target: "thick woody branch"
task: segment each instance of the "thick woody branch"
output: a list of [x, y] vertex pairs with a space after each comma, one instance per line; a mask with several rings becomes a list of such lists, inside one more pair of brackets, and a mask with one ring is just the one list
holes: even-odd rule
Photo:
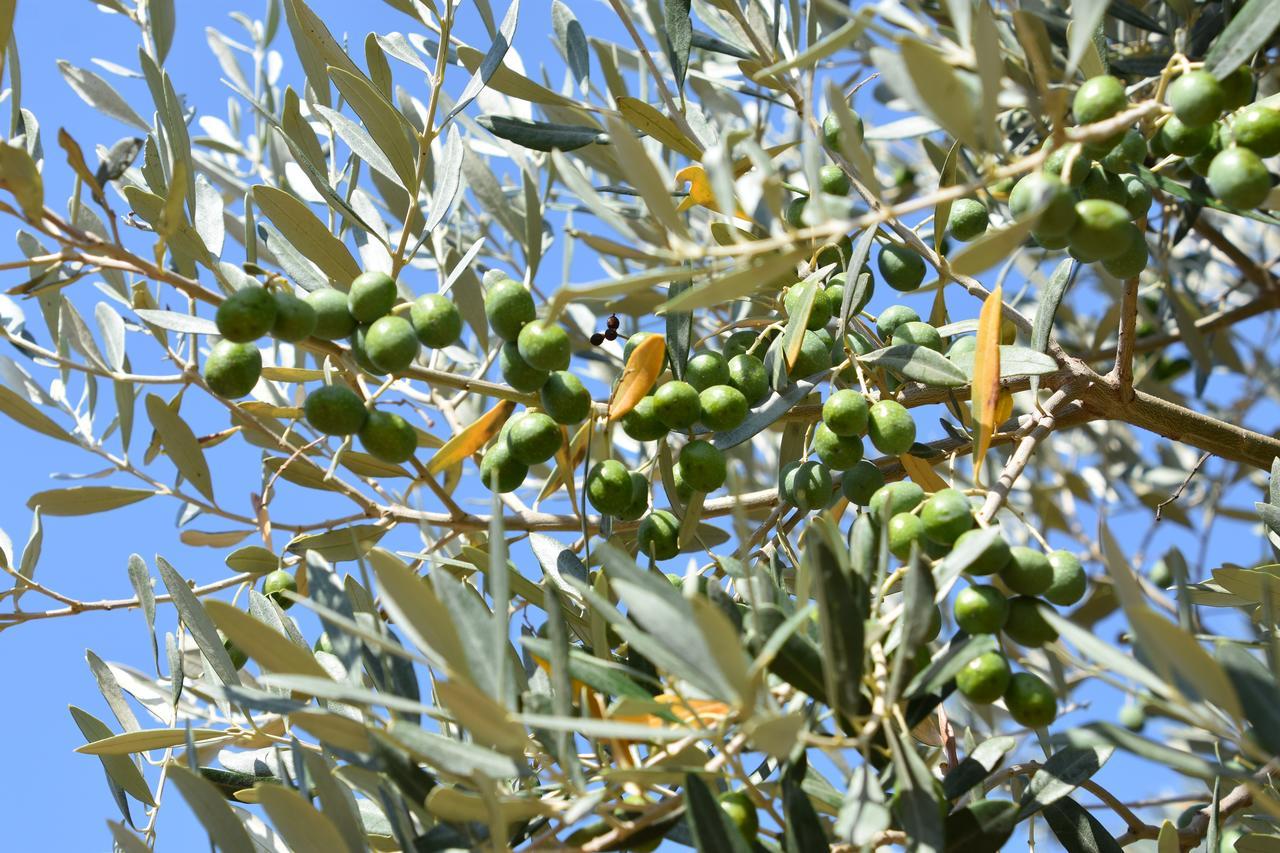
[[1133, 400], [1124, 402], [1115, 391], [1100, 385], [1092, 385], [1081, 395], [1086, 408], [1097, 417], [1121, 421], [1176, 441], [1191, 445], [1219, 457], [1246, 464], [1261, 470], [1270, 470], [1272, 460], [1280, 455], [1280, 440], [1208, 416], [1135, 389]]
[[1137, 305], [1138, 277], [1133, 277], [1124, 281], [1115, 364], [1108, 378], [1114, 382], [1121, 400], [1127, 402], [1133, 399], [1133, 367]]

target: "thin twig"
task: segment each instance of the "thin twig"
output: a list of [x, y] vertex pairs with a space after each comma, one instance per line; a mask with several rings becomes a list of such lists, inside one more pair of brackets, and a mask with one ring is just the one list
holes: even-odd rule
[[1158, 504], [1155, 509], [1155, 522], [1161, 521], [1163, 508], [1177, 500], [1204, 463], [1211, 455], [1208, 451], [1204, 451], [1201, 455], [1187, 475], [1173, 493], [1166, 499]]

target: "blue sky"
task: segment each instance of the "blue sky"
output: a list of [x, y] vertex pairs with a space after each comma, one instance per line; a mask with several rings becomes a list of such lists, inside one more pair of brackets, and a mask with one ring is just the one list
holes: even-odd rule
[[[12, 779], [0, 812], [6, 819], [6, 839], [13, 849], [94, 850], [108, 845], [104, 819], [118, 814], [94, 760], [71, 752], [83, 740], [66, 711], [67, 703], [79, 704], [101, 718], [111, 719], [83, 660], [86, 646], [103, 658], [150, 669], [145, 625], [137, 613], [92, 613], [69, 619], [21, 626], [0, 634], [0, 659], [9, 697], [0, 707], [0, 728], [11, 733], [6, 749]], [[50, 203], [69, 194], [68, 173], [55, 142], [57, 128], [64, 127], [91, 153], [94, 143], [109, 144], [132, 131], [88, 108], [66, 85], [56, 67], [58, 58], [88, 68], [93, 57], [136, 67], [136, 31], [123, 19], [98, 14], [88, 2], [20, 2], [16, 30], [22, 58], [24, 104], [35, 113], [43, 129]], [[177, 505], [155, 500], [100, 516], [47, 520], [38, 579], [87, 601], [131, 595], [125, 571], [127, 556], [137, 551], [150, 563], [161, 552], [184, 574], [202, 583], [224, 575], [220, 552], [181, 545], [174, 522]], [[4, 487], [0, 495], [0, 524], [20, 550], [32, 521], [24, 499], [33, 492], [70, 484], [50, 481], [50, 472], [89, 473], [99, 468], [92, 456], [6, 423], [3, 452]], [[199, 4], [179, 2], [178, 32], [167, 66], [178, 87], [203, 113], [224, 114], [229, 91], [218, 83], [221, 73], [206, 45], [204, 27], [213, 26], [238, 39], [238, 26], [226, 15], [247, 3], [208, 0]], [[412, 22], [381, 3], [314, 0], [311, 4], [336, 33], [347, 31], [358, 46], [368, 31], [404, 30]], [[548, 2], [527, 3], [516, 41], [530, 70], [545, 60], [552, 81], [559, 81], [563, 66], [549, 45]], [[256, 484], [250, 452], [227, 447], [218, 451], [217, 484], [222, 495], [244, 494]], [[160, 814], [160, 849], [188, 849], [202, 836], [177, 796], [171, 796]], [[1235, 525], [1214, 537], [1210, 567], [1229, 559], [1252, 562], [1258, 554], [1258, 542]], [[1121, 791], [1146, 794], [1161, 790], [1168, 777], [1135, 775], [1140, 765], [1117, 756], [1104, 773]], [[617, 27], [605, 4], [574, 8], [589, 33]], [[111, 78], [141, 114], [151, 114], [144, 84]], [[274, 47], [285, 53], [285, 79], [299, 86], [302, 77], [284, 27]], [[1123, 525], [1120, 538], [1132, 548], [1150, 517]], [[1186, 536], [1167, 522], [1156, 543], [1186, 542]], [[98, 295], [86, 284], [79, 284], [76, 303], [91, 309]], [[324, 506], [299, 504], [296, 491], [290, 517], [323, 512]], [[413, 88], [415, 75], [396, 63], [396, 81]], [[482, 45], [477, 22], [472, 16], [463, 36]], [[555, 281], [559, 258], [545, 260], [542, 271]], [[1233, 504], [1247, 506], [1253, 495], [1241, 489], [1233, 497]], [[18, 283], [20, 273], [0, 273], [4, 288]], [[18, 256], [7, 237], [0, 261]], [[1115, 699], [1098, 694], [1104, 718]], [[596, 279], [596, 269], [588, 265], [578, 281]], [[923, 427], [924, 439], [939, 437], [937, 427]], [[927, 314], [928, 296], [910, 302]], [[172, 628], [171, 614], [161, 613], [160, 626]], [[870, 309], [884, 308], [887, 298], [882, 292]], [[135, 445], [146, 441], [141, 424], [135, 434]], [[977, 306], [965, 306], [957, 316], [970, 317]], [[27, 606], [37, 607], [37, 597], [28, 595]], [[131, 350], [144, 348], [131, 337]], [[162, 463], [161, 477], [172, 476]], [[200, 529], [221, 529], [209, 522]]]

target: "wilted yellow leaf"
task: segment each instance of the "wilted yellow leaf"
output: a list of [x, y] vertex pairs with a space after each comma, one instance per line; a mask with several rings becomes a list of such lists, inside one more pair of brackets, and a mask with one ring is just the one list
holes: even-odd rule
[[[980, 313], [971, 392], [973, 417], [976, 433], [974, 456], [974, 478], [976, 482], [981, 469], [984, 456], [989, 447], [995, 427], [999, 422], [1001, 389], [1000, 382], [1000, 337], [1002, 317], [1002, 287], [998, 286], [987, 298]], [[1011, 409], [1011, 402], [1003, 408]]]
[[496, 434], [515, 409], [515, 401], [503, 400], [461, 432], [446, 442], [426, 465], [427, 474], [434, 475], [473, 454]]
[[617, 420], [631, 411], [648, 392], [662, 371], [666, 353], [665, 339], [657, 334], [645, 339], [635, 348], [627, 362], [622, 376], [609, 404], [608, 417], [609, 422]]
[[910, 479], [920, 486], [927, 492], [935, 492], [949, 487], [945, 480], [941, 478], [927, 461], [909, 454], [903, 454], [899, 460]]
[[[712, 189], [704, 168], [700, 165], [690, 165], [680, 170], [676, 175], [677, 181], [690, 184], [689, 194], [680, 203], [677, 207], [678, 212], [684, 212], [696, 205], [700, 205], [714, 211], [720, 212]], [[753, 221], [739, 205], [735, 211], [735, 217], [748, 221]]]
[[640, 100], [624, 96], [617, 99], [617, 105], [619, 112], [626, 121], [637, 129], [660, 142], [667, 147], [692, 159], [699, 160], [704, 155], [701, 147], [683, 133], [675, 123], [658, 109]]

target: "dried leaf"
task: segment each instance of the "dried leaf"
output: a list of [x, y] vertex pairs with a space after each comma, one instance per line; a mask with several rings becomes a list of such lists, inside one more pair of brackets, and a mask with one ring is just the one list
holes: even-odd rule
[[647, 338], [637, 345], [627, 362], [620, 380], [610, 400], [608, 418], [610, 422], [618, 420], [632, 410], [653, 386], [662, 371], [666, 356], [666, 344], [663, 338], [655, 335]]
[[973, 417], [976, 433], [973, 457], [975, 482], [979, 476], [985, 454], [988, 449], [997, 423], [1000, 389], [1000, 337], [1002, 317], [1002, 286], [997, 286], [986, 299], [980, 313], [975, 355], [971, 396]]
[[515, 401], [502, 400], [490, 410], [449, 440], [439, 449], [426, 466], [426, 470], [429, 475], [435, 475], [474, 454], [490, 440], [500, 429], [515, 409]]

